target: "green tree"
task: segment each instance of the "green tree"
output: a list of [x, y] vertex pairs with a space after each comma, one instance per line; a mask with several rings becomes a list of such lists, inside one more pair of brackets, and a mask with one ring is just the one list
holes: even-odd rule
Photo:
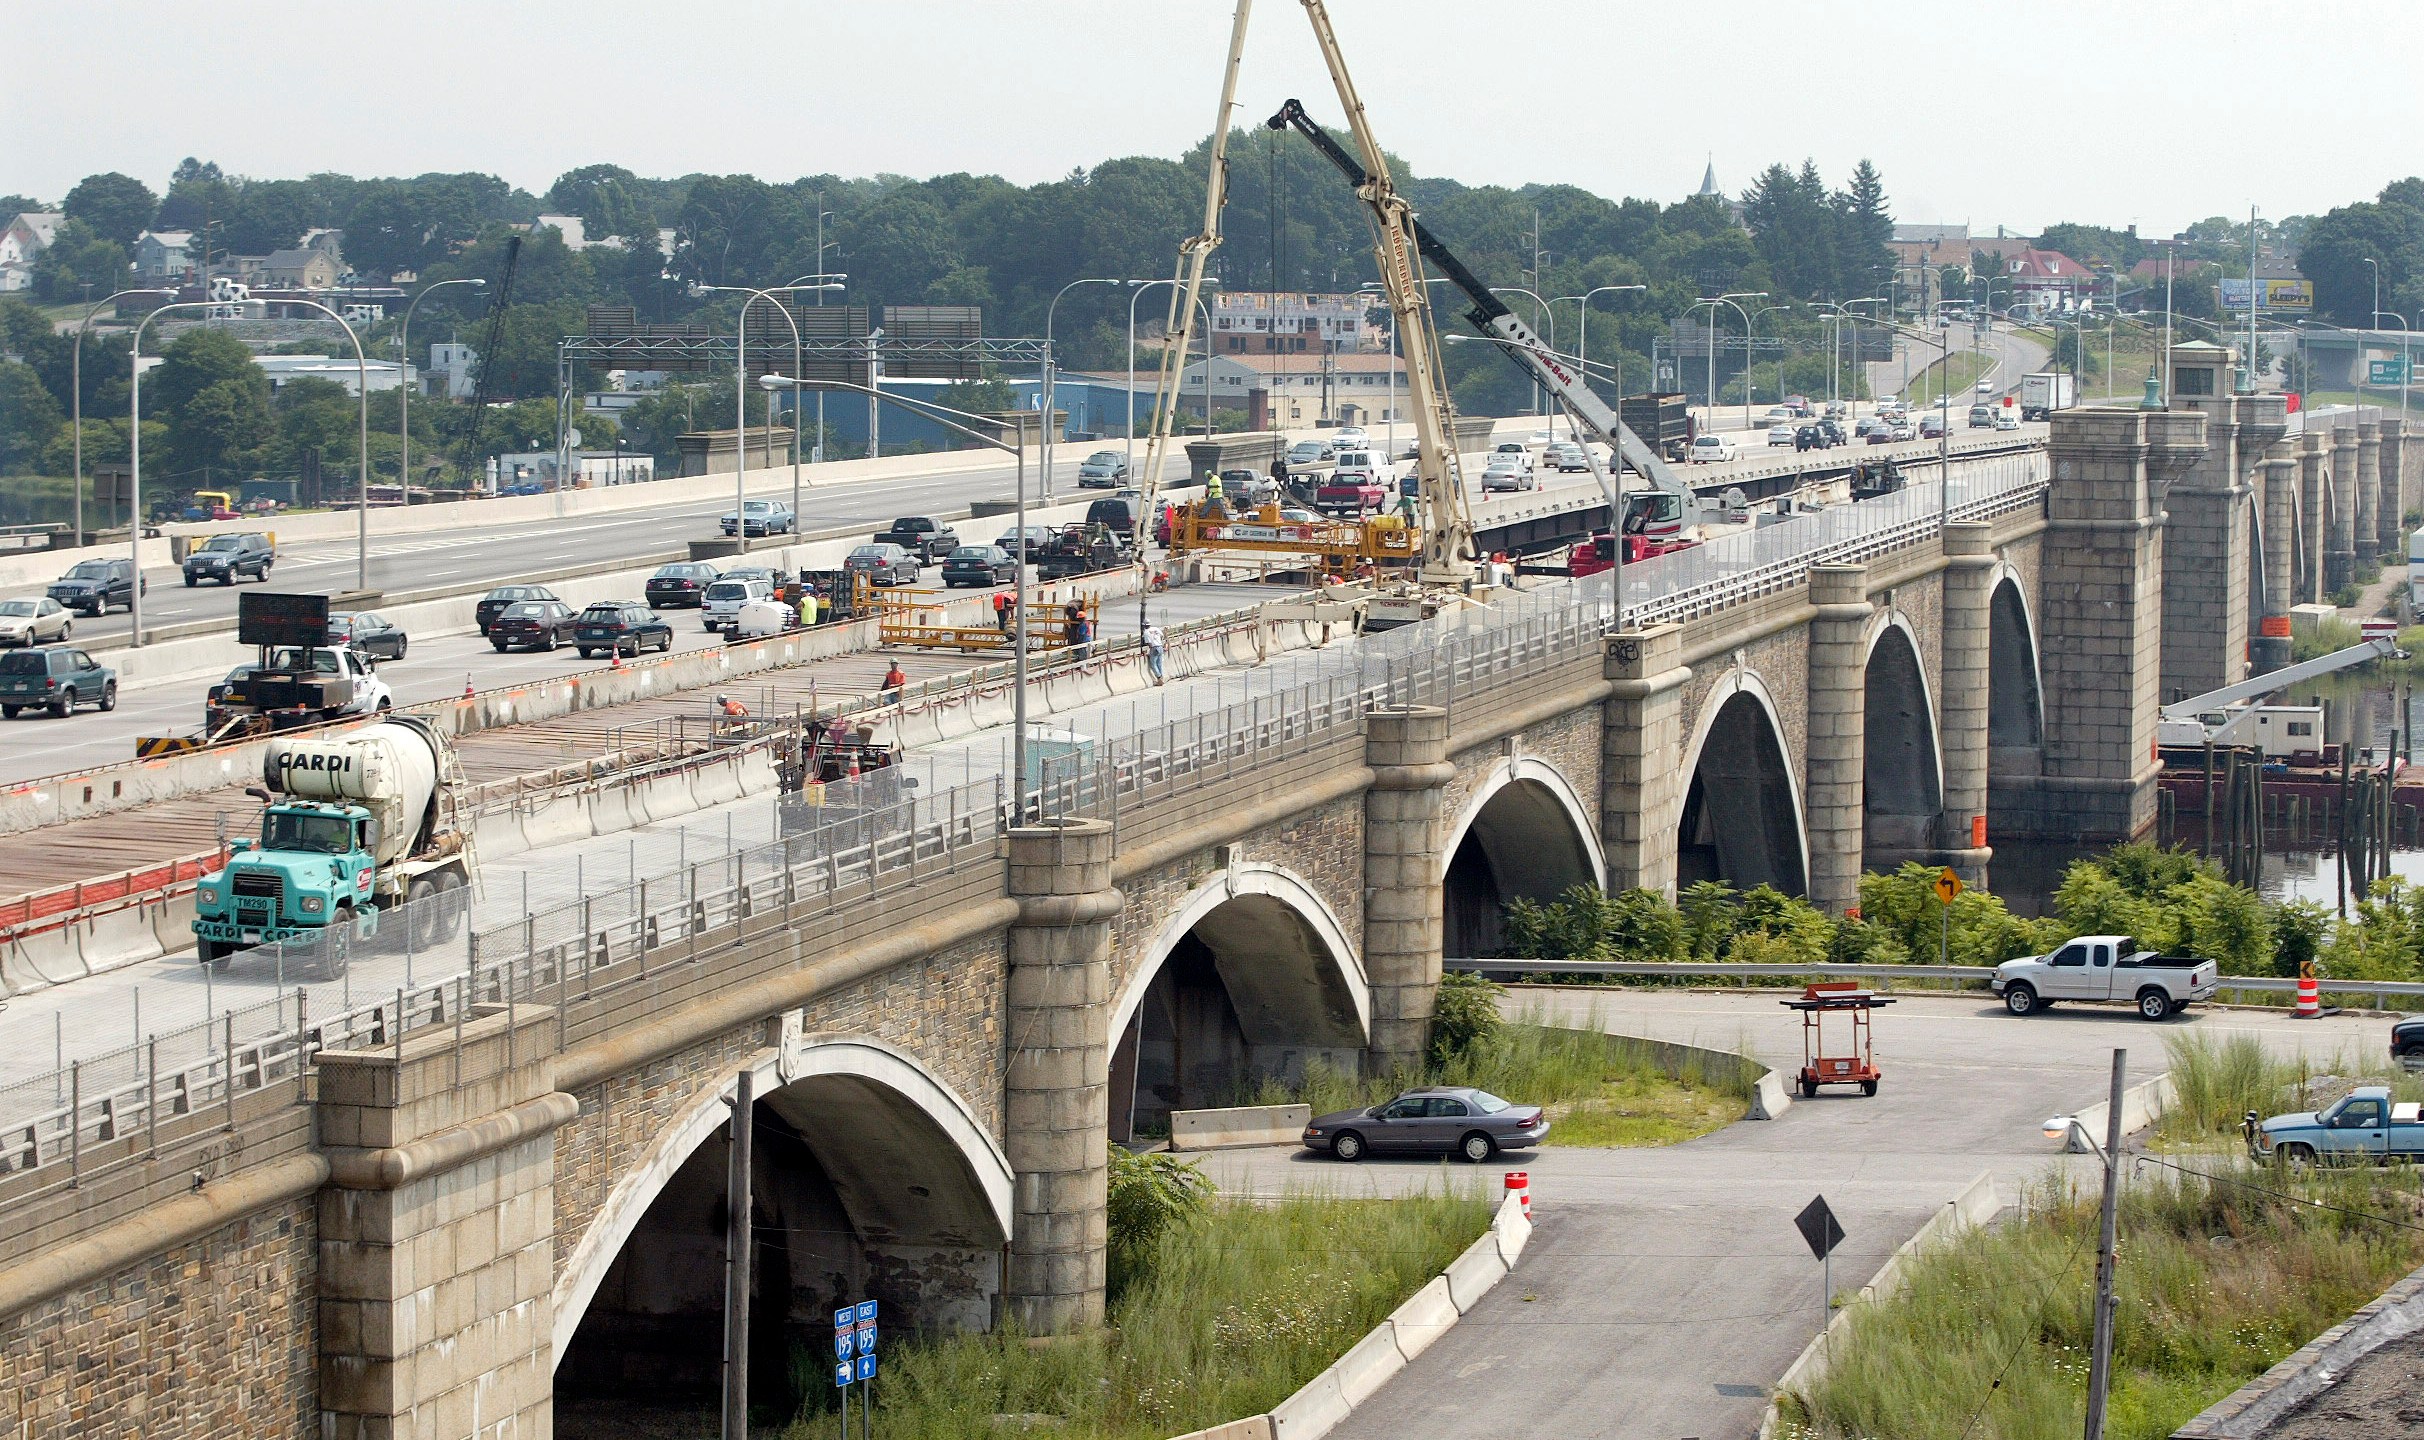
[[160, 363], [145, 379], [145, 413], [171, 417], [192, 401], [203, 390], [226, 380], [258, 385], [266, 401], [268, 382], [247, 348], [226, 331], [195, 327], [178, 336], [161, 351]]
[[1106, 1226], [1109, 1289], [1114, 1297], [1150, 1274], [1153, 1256], [1163, 1236], [1205, 1214], [1217, 1192], [1213, 1182], [1193, 1163], [1168, 1152], [1133, 1153], [1117, 1143], [1108, 1146]]
[[53, 304], [82, 299], [87, 286], [96, 300], [121, 287], [128, 274], [130, 264], [126, 247], [102, 235], [83, 222], [71, 218], [60, 225], [51, 243], [35, 255], [32, 278], [35, 291]]
[[1481, 976], [1465, 972], [1444, 973], [1437, 988], [1428, 1049], [1430, 1061], [1436, 1067], [1443, 1067], [1487, 1048], [1499, 1037], [1503, 1024], [1498, 1004], [1504, 993], [1503, 988]]
[[0, 360], [0, 473], [19, 474], [33, 470], [46, 448], [65, 426], [61, 411], [32, 368], [18, 362]]
[[338, 217], [324, 212], [313, 186], [301, 181], [248, 181], [228, 197], [220, 241], [232, 254], [263, 254], [297, 245], [305, 232], [315, 226], [334, 225]]
[[202, 162], [189, 155], [173, 171], [167, 192], [162, 198], [154, 222], [155, 228], [191, 230], [200, 235], [206, 224], [225, 213], [226, 200], [232, 189], [216, 162]]
[[150, 227], [159, 199], [139, 180], [115, 171], [86, 176], [67, 194], [63, 209], [69, 219], [80, 221], [97, 234], [124, 247], [131, 247], [140, 234]]

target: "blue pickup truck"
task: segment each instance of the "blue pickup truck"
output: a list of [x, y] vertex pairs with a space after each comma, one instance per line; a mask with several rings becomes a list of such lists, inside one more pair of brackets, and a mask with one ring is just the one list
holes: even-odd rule
[[2387, 1086], [2361, 1086], [2321, 1111], [2283, 1114], [2259, 1121], [2251, 1110], [2242, 1123], [2251, 1156], [2260, 1162], [2276, 1161], [2301, 1168], [2315, 1164], [2424, 1159], [2424, 1108], [2412, 1102], [2395, 1102]]

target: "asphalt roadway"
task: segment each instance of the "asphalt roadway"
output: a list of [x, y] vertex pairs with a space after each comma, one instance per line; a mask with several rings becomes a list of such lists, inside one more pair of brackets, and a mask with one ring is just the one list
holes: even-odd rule
[[[2073, 1006], [2017, 1020], [1984, 998], [1906, 997], [1876, 1020], [1881, 1092], [1830, 1091], [1771, 1122], [1744, 1121], [1679, 1147], [1631, 1150], [1558, 1148], [1478, 1167], [1424, 1160], [1368, 1160], [1352, 1167], [1288, 1147], [1213, 1153], [1203, 1165], [1227, 1193], [1269, 1197], [1290, 1189], [1385, 1195], [1483, 1177], [1495, 1199], [1500, 1171], [1529, 1171], [1537, 1229], [1517, 1270], [1423, 1355], [1331, 1432], [1332, 1440], [1464, 1440], [1485, 1425], [1491, 1432], [1580, 1440], [1746, 1440], [1755, 1435], [1772, 1386], [1817, 1332], [1823, 1319], [1821, 1272], [1791, 1222], [1813, 1196], [1824, 1195], [1849, 1237], [1833, 1258], [1834, 1293], [1854, 1294], [1895, 1249], [1982, 1171], [1993, 1171], [2008, 1205], [2026, 1182], [2063, 1163], [2040, 1124], [2105, 1097], [2113, 1047], [2129, 1049], [2131, 1084], [2161, 1073], [2170, 1035], [2253, 1033], [2278, 1052], [2352, 1058], [2385, 1045], [2390, 1018], [2343, 1016], [2299, 1023], [2278, 1012], [2197, 1008], [2158, 1027], [2119, 1009]], [[1798, 1068], [1801, 1032], [1775, 994], [1519, 989], [1508, 1008], [1560, 1023], [1746, 1051], [1775, 1068]]]

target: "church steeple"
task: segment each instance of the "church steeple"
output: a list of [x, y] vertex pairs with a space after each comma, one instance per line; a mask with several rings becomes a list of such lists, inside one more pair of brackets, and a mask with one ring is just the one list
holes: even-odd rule
[[1722, 198], [1723, 193], [1719, 188], [1715, 178], [1713, 163], [1713, 153], [1711, 153], [1699, 189], [1695, 192], [1697, 197], [1702, 196]]

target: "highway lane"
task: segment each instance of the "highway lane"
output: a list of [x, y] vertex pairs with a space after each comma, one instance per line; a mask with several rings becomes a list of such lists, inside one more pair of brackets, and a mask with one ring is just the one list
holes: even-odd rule
[[[186, 733], [201, 723], [202, 698], [211, 678], [192, 678], [124, 690], [115, 714], [84, 713], [63, 722], [36, 711], [0, 725], [0, 784], [83, 771], [130, 760], [138, 735]], [[381, 663], [380, 672], [402, 705], [459, 696], [467, 683], [484, 690], [552, 679], [597, 666], [568, 648], [552, 653], [499, 655], [479, 636], [468, 632], [452, 635], [414, 635], [405, 661]], [[440, 535], [409, 542], [433, 546], [422, 556], [443, 556], [459, 543], [485, 555], [501, 544], [554, 545], [559, 540], [549, 536]], [[677, 649], [693, 649], [720, 642], [699, 628], [696, 611], [664, 611], [674, 625]], [[1539, 477], [1542, 492], [1593, 495], [1596, 483], [1587, 472], [1542, 471]], [[1711, 484], [1730, 468], [1722, 465], [1682, 466], [1679, 471], [1694, 485]], [[1925, 459], [1933, 454], [1932, 441], [1895, 445], [1884, 453]], [[1738, 465], [1762, 464], [1775, 458], [1764, 446], [1746, 445]], [[1479, 499], [1479, 455], [1465, 457], [1467, 491]], [[664, 520], [653, 515], [615, 523], [617, 535]], [[993, 519], [964, 527], [971, 536], [991, 534]], [[1827, 456], [1827, 463], [1844, 463], [1844, 451]], [[1849, 451], [1852, 459], [1867, 456], [1868, 446]], [[287, 585], [290, 575], [282, 567], [277, 583]], [[2023, 436], [2039, 434], [2042, 427], [2030, 426]], [[894, 509], [879, 505], [885, 520]]]
[[[469, 591], [574, 567], [600, 571], [682, 551], [689, 540], [715, 538], [732, 502], [728, 497], [665, 504], [622, 514], [581, 517], [554, 524], [371, 537], [370, 588], [390, 592], [442, 589]], [[1014, 499], [1016, 469], [1006, 460], [997, 465], [939, 475], [831, 484], [804, 491], [801, 529], [806, 535], [845, 529], [870, 536], [900, 514], [965, 512], [974, 500]], [[145, 611], [146, 626], [182, 625], [205, 620], [233, 621], [244, 585], [185, 587], [178, 569], [149, 569]], [[356, 578], [356, 545], [350, 540], [315, 540], [282, 548], [268, 588], [309, 592], [351, 590]], [[123, 642], [132, 617], [118, 610], [105, 618], [76, 618], [76, 638], [87, 645]], [[1056, 500], [1075, 498], [1075, 462], [1070, 462], [1055, 489]], [[1163, 473], [1172, 483], [1185, 478], [1184, 453], [1168, 457]], [[965, 528], [988, 539], [1010, 527], [988, 518]], [[788, 496], [753, 485], [753, 496]]]

